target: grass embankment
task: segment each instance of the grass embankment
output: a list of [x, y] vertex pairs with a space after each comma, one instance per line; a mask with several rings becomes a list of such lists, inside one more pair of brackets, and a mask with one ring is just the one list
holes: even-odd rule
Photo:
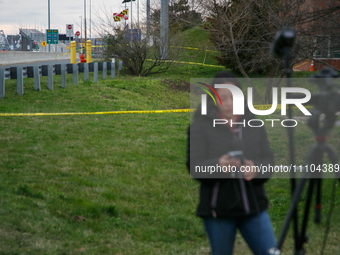
[[[0, 254], [208, 254], [209, 246], [200, 219], [194, 216], [198, 199], [198, 183], [190, 178], [185, 166], [186, 156], [186, 132], [190, 118], [188, 113], [157, 114], [23, 117], [0, 117]], [[189, 108], [189, 95], [183, 80], [189, 81], [190, 77], [212, 77], [219, 69], [188, 66], [169, 70], [165, 82], [161, 75], [145, 78], [123, 77], [94, 84], [90, 82], [73, 86], [69, 75], [67, 89], [61, 89], [57, 75], [53, 92], [46, 89], [46, 81], [42, 78], [42, 92], [33, 92], [33, 79], [25, 79], [25, 96], [16, 96], [16, 81], [6, 81], [6, 98], [0, 101], [0, 112], [74, 112]], [[273, 179], [266, 184], [271, 207], [269, 211], [277, 237], [290, 202], [289, 179]], [[323, 220], [320, 226], [309, 223], [308, 233], [310, 240], [307, 246], [308, 254], [319, 254], [325, 227], [326, 215], [329, 211], [332, 180], [323, 180]], [[289, 164], [286, 129], [278, 126], [273, 129], [266, 123], [270, 142], [278, 164]], [[300, 123], [295, 130], [295, 139], [297, 164], [302, 164], [309, 146], [314, 143], [311, 132], [305, 124]], [[340, 208], [340, 200], [336, 199], [327, 246], [325, 254], [335, 254], [339, 251], [340, 215], [336, 213]], [[234, 254], [249, 254], [248, 248], [238, 235]], [[340, 128], [336, 127], [331, 133], [329, 141], [339, 151]], [[284, 254], [292, 254], [292, 236], [290, 232], [284, 247]], [[337, 199], [340, 192], [337, 185]]]

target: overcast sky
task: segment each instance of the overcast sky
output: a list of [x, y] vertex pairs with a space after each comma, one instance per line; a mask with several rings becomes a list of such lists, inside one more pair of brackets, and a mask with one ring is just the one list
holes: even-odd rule
[[[6, 35], [15, 34], [19, 34], [19, 28], [34, 28], [45, 31], [48, 25], [48, 0], [0, 0], [0, 30], [4, 30]], [[51, 29], [59, 29], [59, 33], [62, 34], [66, 33], [66, 24], [74, 24], [74, 32], [80, 31], [80, 16], [84, 16], [84, 0], [50, 0], [51, 8]], [[91, 17], [94, 23], [98, 14], [102, 15], [104, 11], [109, 13], [120, 12], [124, 10], [125, 4], [122, 4], [123, 0], [86, 0], [87, 20], [87, 26], [89, 30], [90, 6], [91, 1], [92, 13]], [[133, 20], [136, 21], [137, 0], [133, 4]], [[140, 19], [141, 21], [143, 5], [146, 0], [139, 0], [140, 14]], [[94, 26], [92, 22], [92, 35], [94, 35]], [[127, 7], [131, 7], [131, 3], [127, 3]], [[83, 30], [84, 28], [84, 20], [83, 23]]]

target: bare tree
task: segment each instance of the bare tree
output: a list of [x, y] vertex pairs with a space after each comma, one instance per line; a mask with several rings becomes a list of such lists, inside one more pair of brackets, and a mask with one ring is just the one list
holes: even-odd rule
[[[116, 58], [123, 60], [124, 70], [131, 75], [144, 76], [156, 73], [166, 72], [169, 67], [178, 57], [180, 50], [177, 48], [169, 48], [168, 58], [165, 60], [160, 59], [160, 48], [161, 44], [159, 32], [159, 28], [152, 29], [150, 36], [153, 40], [148, 40], [143, 34], [144, 28], [146, 28], [145, 20], [139, 23], [142, 30], [142, 34], [138, 34], [137, 30], [132, 31], [126, 28], [124, 21], [118, 22], [114, 22], [112, 14], [107, 11], [105, 6], [102, 6], [100, 15], [97, 15], [96, 29], [98, 34], [100, 34], [102, 38], [105, 38], [105, 49], [103, 52], [103, 57], [107, 59]], [[179, 45], [179, 42], [173, 42], [177, 38], [169, 38], [169, 45]], [[133, 23], [133, 28], [137, 28], [137, 23]], [[131, 27], [131, 21], [129, 25]]]
[[[284, 73], [283, 62], [272, 58], [269, 48], [277, 31], [286, 26], [296, 27], [297, 33], [297, 37], [295, 46], [293, 50], [294, 56], [292, 64], [308, 59], [326, 63], [318, 57], [325, 55], [329, 57], [340, 51], [340, 44], [336, 38], [339, 38], [339, 8], [340, 2], [336, 0], [322, 1], [299, 0], [293, 1], [265, 0], [241, 0], [225, 1], [211, 0], [205, 3], [205, 8], [208, 12], [204, 26], [210, 33], [210, 39], [221, 54], [218, 58], [219, 63], [240, 73], [246, 78], [250, 86], [252, 85], [249, 75], [254, 74], [266, 75], [270, 77], [266, 90], [264, 101], [270, 101], [272, 87], [276, 82], [274, 77], [282, 77]], [[259, 99], [259, 95], [255, 92], [255, 96]]]

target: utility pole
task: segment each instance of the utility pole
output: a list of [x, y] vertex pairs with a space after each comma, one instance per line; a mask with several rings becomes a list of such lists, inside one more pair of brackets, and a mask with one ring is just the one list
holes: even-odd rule
[[91, 0], [90, 1], [90, 36], [89, 37], [91, 41], [91, 23], [92, 25], [91, 17], [91, 13], [92, 11], [91, 10], [92, 6], [91, 8], [92, 5]]
[[131, 27], [130, 25], [131, 36], [130, 41], [134, 40], [133, 39], [133, 32], [132, 27], [133, 29], [132, 22], [133, 22], [132, 17], [132, 2], [134, 1], [131, 1], [131, 21], [130, 19]]
[[[50, 31], [50, 0], [48, 0], [48, 28]], [[50, 51], [50, 43], [49, 45], [49, 53]]]
[[170, 0], [161, 0], [161, 4], [160, 23], [160, 43], [161, 41], [160, 50], [160, 59], [168, 59], [168, 1]]

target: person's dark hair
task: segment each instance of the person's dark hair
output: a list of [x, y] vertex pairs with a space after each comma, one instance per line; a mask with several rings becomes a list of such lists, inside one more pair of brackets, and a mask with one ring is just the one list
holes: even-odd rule
[[234, 84], [241, 89], [242, 89], [240, 82], [238, 80], [234, 74], [228, 71], [223, 70], [225, 71], [221, 71], [216, 74], [213, 79], [212, 82], [211, 86], [214, 87], [215, 84], [224, 84], [229, 82], [233, 84]]

